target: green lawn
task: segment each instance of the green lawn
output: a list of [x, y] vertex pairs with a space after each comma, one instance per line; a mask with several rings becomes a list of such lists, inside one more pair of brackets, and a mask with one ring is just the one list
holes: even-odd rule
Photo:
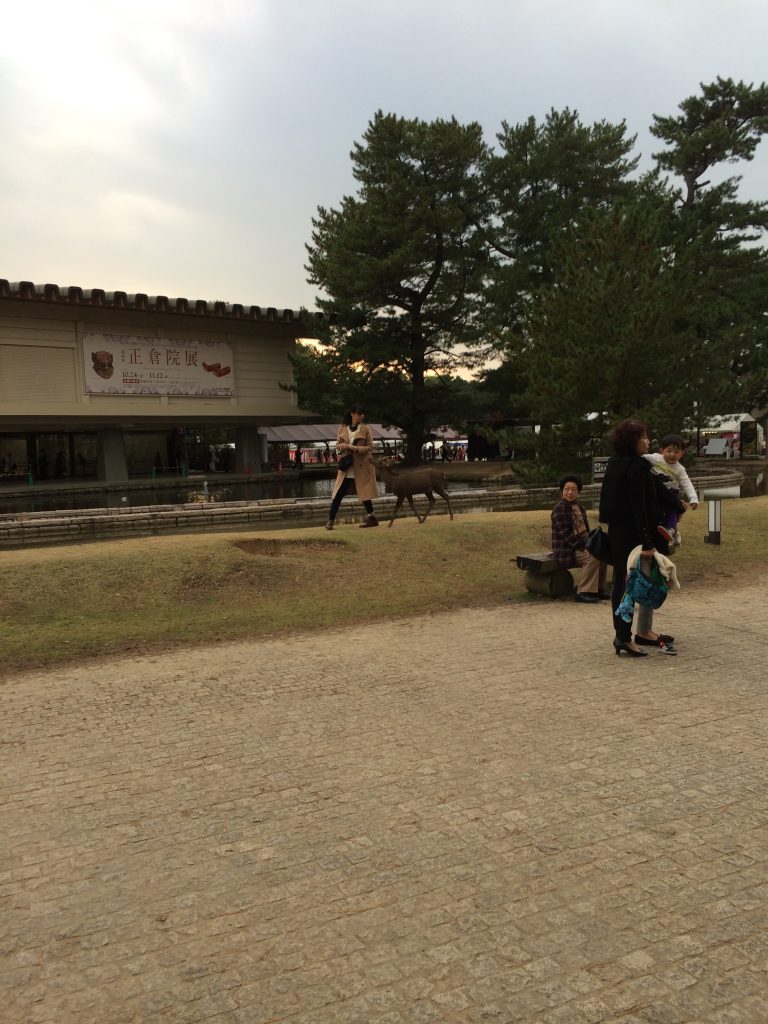
[[[4, 572], [0, 589], [0, 642], [2, 674], [124, 652], [168, 650], [173, 647], [316, 630], [349, 623], [361, 616], [370, 621], [465, 607], [492, 606], [510, 600], [549, 600], [528, 595], [513, 560], [516, 553], [545, 550], [550, 545], [548, 511], [464, 514], [453, 521], [437, 515], [420, 527], [413, 518], [399, 519], [392, 529], [362, 530], [341, 524], [331, 535], [321, 528], [193, 534], [114, 540], [76, 545], [3, 551]], [[768, 497], [722, 503], [722, 547], [705, 545], [706, 508], [687, 514], [683, 523], [684, 544], [676, 558], [683, 587], [733, 586], [768, 568]]]

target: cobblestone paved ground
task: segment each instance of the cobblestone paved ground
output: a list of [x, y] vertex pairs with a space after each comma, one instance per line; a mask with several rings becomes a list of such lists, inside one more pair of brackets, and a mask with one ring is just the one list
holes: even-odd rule
[[655, 654], [637, 662], [613, 656], [607, 608], [545, 601], [347, 629], [317, 637], [242, 644], [25, 676], [3, 687], [3, 820], [0, 1019], [14, 1024], [261, 1024], [476, 1022], [563, 1024], [739, 1024], [768, 1022], [768, 773], [766, 769], [766, 590], [762, 579], [726, 593], [682, 592], [671, 597], [657, 621], [680, 636], [678, 659]]

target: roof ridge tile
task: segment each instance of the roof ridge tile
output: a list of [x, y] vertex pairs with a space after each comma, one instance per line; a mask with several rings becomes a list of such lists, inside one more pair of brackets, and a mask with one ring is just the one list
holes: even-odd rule
[[291, 322], [297, 323], [301, 321], [301, 314], [291, 308], [264, 307], [257, 305], [225, 302], [221, 300], [206, 300], [181, 297], [170, 298], [164, 295], [150, 296], [142, 292], [128, 293], [123, 290], [106, 291], [100, 288], [85, 289], [78, 285], [60, 286], [54, 283], [36, 284], [29, 280], [13, 282], [0, 277], [0, 299], [37, 300], [53, 304], [64, 303], [173, 313], [224, 318]]

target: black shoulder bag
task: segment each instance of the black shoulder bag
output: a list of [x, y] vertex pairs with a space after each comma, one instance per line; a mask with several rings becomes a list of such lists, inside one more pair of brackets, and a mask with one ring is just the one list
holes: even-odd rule
[[596, 559], [607, 564], [612, 564], [612, 555], [609, 538], [607, 533], [603, 531], [601, 527], [598, 526], [589, 531], [586, 538], [585, 545], [585, 550]]

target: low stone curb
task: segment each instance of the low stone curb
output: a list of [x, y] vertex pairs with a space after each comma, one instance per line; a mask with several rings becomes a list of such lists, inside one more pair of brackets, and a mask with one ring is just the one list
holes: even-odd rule
[[[50, 542], [75, 541], [108, 536], [147, 535], [191, 529], [195, 530], [301, 521], [307, 526], [320, 525], [327, 519], [328, 499], [297, 498], [149, 506], [121, 509], [99, 508], [59, 511], [15, 513], [0, 515], [0, 546], [20, 546]], [[559, 489], [551, 486], [535, 488], [489, 488], [449, 492], [454, 512], [463, 513], [480, 509], [488, 511], [508, 511], [538, 505], [545, 508], [558, 500]], [[355, 498], [344, 499], [341, 513], [347, 522], [361, 521], [362, 508]], [[376, 509], [382, 522], [389, 519], [396, 500], [393, 494], [383, 494], [376, 500]], [[704, 481], [709, 487], [733, 482], [742, 475], [731, 473], [693, 481], [698, 488]], [[587, 503], [597, 501], [600, 484], [587, 484], [581, 495]], [[439, 498], [432, 515], [447, 515], [446, 504]], [[416, 503], [420, 513], [426, 510], [426, 498], [416, 496]]]

